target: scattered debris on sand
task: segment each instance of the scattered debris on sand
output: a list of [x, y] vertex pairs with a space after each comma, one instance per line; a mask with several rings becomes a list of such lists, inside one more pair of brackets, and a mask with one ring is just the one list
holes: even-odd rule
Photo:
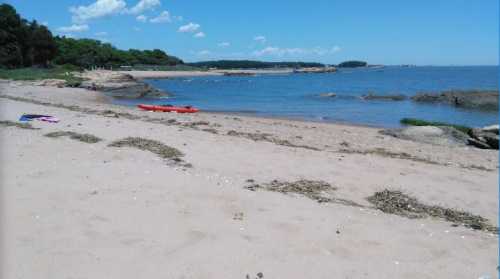
[[1, 121], [0, 122], [0, 126], [9, 127], [15, 127], [23, 129], [37, 130], [41, 128], [35, 128], [29, 123], [21, 123], [8, 120], [3, 120]]
[[453, 223], [456, 225], [462, 225], [469, 228], [491, 232], [498, 233], [498, 228], [491, 225], [488, 220], [478, 215], [474, 215], [470, 213], [458, 210], [446, 208], [439, 206], [431, 206], [420, 203], [416, 198], [407, 195], [400, 191], [388, 190], [386, 189], [380, 192], [377, 192], [366, 199], [377, 208], [385, 213], [393, 214], [409, 218], [419, 218], [432, 217], [442, 219]]
[[194, 122], [190, 122], [184, 123], [181, 125], [185, 127], [195, 128], [199, 126], [210, 126], [210, 123], [206, 121], [198, 121]]
[[[115, 141], [107, 146], [114, 147], [131, 147], [146, 151], [152, 152], [153, 153], [164, 159], [167, 159], [178, 163], [182, 162], [183, 153], [177, 149], [166, 145], [158, 141], [154, 140], [146, 139], [138, 137], [128, 137], [123, 139]], [[187, 167], [189, 165], [184, 165]]]
[[76, 132], [68, 131], [55, 131], [57, 132], [53, 132], [45, 134], [44, 136], [52, 138], [64, 137], [68, 137], [71, 139], [91, 144], [96, 143], [102, 141], [102, 139], [90, 134], [81, 134]]
[[304, 145], [300, 145], [294, 144], [287, 140], [278, 139], [267, 133], [254, 133], [240, 132], [233, 130], [227, 131], [227, 135], [241, 137], [250, 139], [254, 141], [265, 141], [273, 143], [279, 145], [297, 148], [301, 148], [306, 149], [317, 151], [321, 151], [321, 149], [315, 147]]
[[290, 182], [274, 180], [269, 183], [258, 184], [254, 183], [245, 187], [247, 189], [251, 191], [256, 191], [263, 188], [264, 190], [286, 194], [298, 194], [309, 198], [320, 203], [337, 203], [345, 205], [363, 207], [355, 202], [343, 199], [333, 197], [333, 193], [337, 188], [324, 181], [306, 180], [302, 179], [294, 182]]
[[210, 128], [205, 128], [207, 129], [202, 129], [202, 131], [208, 132], [214, 134], [218, 134], [218, 131], [216, 129]]
[[[393, 152], [388, 150], [384, 148], [376, 148], [363, 150], [351, 149], [346, 149], [344, 148], [337, 151], [337, 152], [347, 154], [375, 155], [386, 157], [408, 160], [417, 162], [430, 164], [437, 165], [448, 166], [451, 164], [445, 163], [441, 163], [433, 160], [429, 158], [423, 158], [415, 156], [405, 152]], [[495, 171], [495, 169], [485, 168], [487, 167], [471, 164], [463, 164], [461, 163], [456, 166], [466, 169], [475, 169], [485, 171]]]
[[233, 220], [237, 220], [242, 221], [244, 217], [244, 213], [242, 212], [238, 212], [234, 214], [233, 219]]

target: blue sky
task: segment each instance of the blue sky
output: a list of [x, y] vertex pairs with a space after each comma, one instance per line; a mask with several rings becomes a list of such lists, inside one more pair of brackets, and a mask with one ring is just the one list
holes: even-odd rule
[[187, 61], [218, 59], [250, 59], [272, 61], [316, 61], [326, 63], [336, 63], [351, 59], [365, 60], [372, 64], [462, 65], [498, 65], [499, 11], [498, 0], [428, 0], [412, 1], [390, 0], [371, 1], [349, 0], [260, 0], [246, 1], [224, 0], [63, 0], [41, 1], [37, 0], [0, 0], [14, 6], [23, 17], [46, 23], [55, 34], [101, 39], [123, 49], [133, 48], [142, 49], [158, 48]]

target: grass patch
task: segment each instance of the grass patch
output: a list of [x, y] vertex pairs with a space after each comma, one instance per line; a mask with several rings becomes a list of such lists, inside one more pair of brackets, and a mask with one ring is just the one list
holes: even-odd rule
[[472, 130], [472, 128], [467, 126], [453, 124], [442, 122], [435, 122], [412, 118], [404, 118], [400, 120], [401, 124], [413, 126], [445, 126], [452, 127], [467, 134]]
[[131, 147], [151, 152], [155, 154], [164, 159], [172, 160], [178, 162], [183, 161], [179, 158], [185, 156], [182, 152], [175, 148], [166, 145], [158, 141], [146, 139], [138, 137], [127, 137], [127, 138], [116, 141], [107, 146], [114, 147]]
[[47, 68], [24, 68], [7, 70], [3, 69], [0, 69], [0, 79], [19, 80], [26, 80], [30, 81], [48, 79], [61, 79], [66, 81], [66, 86], [73, 87], [78, 87], [84, 79], [75, 76], [72, 73], [75, 69], [64, 66], [57, 66], [59, 67]]
[[96, 143], [100, 141], [102, 141], [102, 139], [90, 134], [82, 134], [70, 131], [56, 131], [58, 132], [53, 132], [45, 134], [44, 136], [52, 138], [64, 137], [68, 137], [72, 139], [91, 144]]
[[453, 223], [457, 225], [462, 225], [469, 228], [491, 232], [498, 233], [498, 228], [491, 225], [488, 220], [478, 215], [474, 215], [468, 212], [436, 206], [432, 206], [421, 203], [415, 198], [407, 195], [400, 191], [385, 190], [378, 192], [366, 199], [377, 208], [385, 213], [393, 214], [409, 218], [419, 218], [432, 217], [442, 219]]
[[6, 127], [15, 127], [23, 129], [37, 130], [40, 128], [35, 128], [29, 123], [25, 123], [15, 122], [7, 120], [2, 120], [1, 122], [0, 120], [0, 125]]

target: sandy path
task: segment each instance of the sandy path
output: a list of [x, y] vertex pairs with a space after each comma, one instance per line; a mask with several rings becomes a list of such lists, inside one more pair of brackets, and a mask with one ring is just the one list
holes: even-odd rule
[[[4, 278], [136, 278], [140, 277], [195, 278], [244, 278], [248, 274], [254, 279], [259, 271], [267, 278], [476, 278], [487, 275], [496, 278], [497, 254], [497, 237], [489, 233], [451, 226], [447, 222], [430, 219], [408, 219], [371, 209], [334, 204], [319, 204], [304, 197], [261, 191], [252, 192], [245, 189], [247, 179], [266, 182], [276, 179], [291, 181], [301, 179], [324, 180], [337, 187], [336, 197], [353, 201], [369, 207], [366, 197], [384, 188], [401, 189], [427, 203], [459, 208], [484, 216], [497, 225], [498, 172], [459, 167], [457, 160], [446, 166], [373, 155], [335, 153], [338, 143], [348, 139], [355, 147], [360, 142], [374, 140], [378, 134], [370, 128], [328, 125], [330, 130], [309, 127], [316, 124], [277, 120], [202, 114], [194, 116], [163, 115], [126, 111], [142, 116], [175, 118], [180, 124], [210, 119], [209, 126], [220, 133], [216, 134], [178, 125], [166, 125], [92, 114], [0, 98], [1, 111], [0, 120], [15, 120], [24, 112], [49, 113], [63, 119], [59, 124], [33, 123], [39, 130], [25, 130], [13, 127], [0, 128], [2, 144], [2, 210]], [[102, 109], [115, 107], [97, 103], [95, 92], [71, 90], [80, 97], [58, 95], [58, 89], [20, 86], [15, 88], [0, 84], [4, 94], [28, 97], [57, 103]], [[187, 169], [170, 166], [153, 154], [129, 148], [107, 148], [110, 142], [129, 136], [158, 140], [185, 153], [184, 160], [194, 166]], [[499, 162], [487, 163], [497, 155], [464, 148], [455, 150], [420, 144], [421, 153], [441, 151], [435, 158], [458, 160], [479, 158], [473, 162], [493, 167]], [[321, 147], [322, 151], [288, 147], [270, 142], [225, 135], [227, 130], [256, 132], [257, 128], [290, 140], [300, 134], [304, 137], [298, 143]], [[96, 135], [105, 141], [94, 144], [86, 144], [66, 138], [52, 139], [42, 135], [57, 130], [68, 130]], [[411, 148], [414, 143], [390, 140], [379, 146], [392, 150]], [[325, 146], [322, 134], [327, 132], [345, 135], [329, 142], [330, 148]], [[364, 133], [358, 142], [352, 134]]]

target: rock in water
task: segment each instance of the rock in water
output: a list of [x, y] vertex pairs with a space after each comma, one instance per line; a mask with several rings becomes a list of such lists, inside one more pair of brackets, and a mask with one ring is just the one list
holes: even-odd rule
[[337, 96], [337, 94], [335, 93], [323, 93], [319, 94], [319, 97], [324, 97], [333, 98]]
[[404, 95], [376, 95], [369, 93], [371, 94], [365, 95], [364, 94], [361, 98], [364, 100], [372, 100], [391, 101], [402, 101], [406, 99], [407, 97]]
[[466, 91], [458, 90], [456, 91], [445, 91], [441, 93], [420, 93], [412, 97], [411, 99], [416, 102], [439, 103], [447, 103], [454, 106], [474, 109], [489, 110], [499, 110], [499, 91], [487, 90], [480, 91], [478, 90], [470, 90]]

